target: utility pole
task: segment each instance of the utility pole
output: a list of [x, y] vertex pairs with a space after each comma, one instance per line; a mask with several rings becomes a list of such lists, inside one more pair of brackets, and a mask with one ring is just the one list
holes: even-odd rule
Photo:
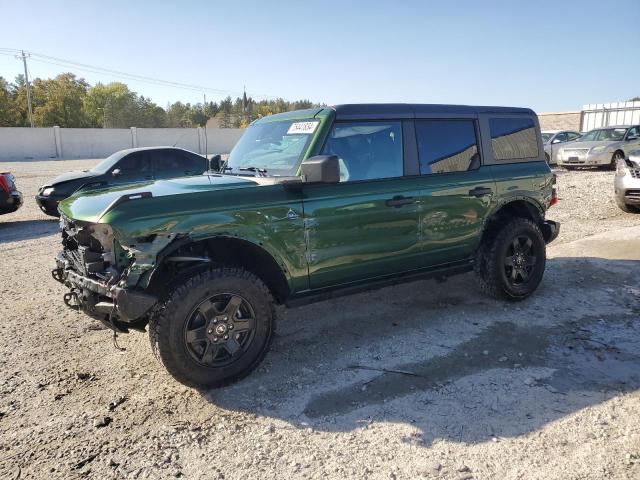
[[29, 120], [31, 128], [34, 128], [32, 112], [32, 105], [29, 79], [27, 66], [26, 59], [30, 56], [29, 54], [25, 55], [23, 49], [20, 56], [15, 56], [16, 59], [22, 59], [23, 63], [26, 86]]

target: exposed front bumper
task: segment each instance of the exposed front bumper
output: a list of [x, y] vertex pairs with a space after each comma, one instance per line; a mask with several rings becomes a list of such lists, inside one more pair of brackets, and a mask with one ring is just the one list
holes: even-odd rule
[[126, 332], [129, 327], [139, 328], [141, 323], [146, 323], [144, 317], [158, 301], [157, 297], [143, 292], [108, 284], [100, 279], [81, 274], [72, 269], [69, 262], [65, 257], [64, 252], [60, 252], [56, 258], [56, 268], [52, 272], [54, 279], [67, 286], [71, 290], [65, 296], [65, 302], [69, 307], [81, 310], [88, 315], [101, 321], [111, 328]]
[[561, 223], [549, 220], [545, 220], [543, 223], [541, 228], [544, 239], [547, 244], [551, 243], [552, 241], [556, 239], [560, 231], [560, 224]]

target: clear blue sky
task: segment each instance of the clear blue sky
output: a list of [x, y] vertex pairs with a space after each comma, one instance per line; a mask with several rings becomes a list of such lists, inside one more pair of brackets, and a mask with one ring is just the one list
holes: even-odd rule
[[[135, 74], [205, 86], [221, 90], [240, 91], [245, 83], [249, 94], [265, 94], [293, 100], [303, 98], [330, 104], [350, 102], [409, 102], [529, 106], [540, 112], [579, 109], [583, 104], [625, 100], [640, 95], [640, 0], [560, 1], [332, 1], [148, 1], [0, 1], [0, 48], [16, 48]], [[201, 101], [203, 93], [123, 79], [133, 89], [164, 106], [169, 101]], [[48, 77], [70, 70], [92, 83], [119, 78], [33, 61], [29, 62], [32, 76]], [[0, 55], [0, 75], [12, 80], [22, 69], [21, 62], [8, 55]], [[209, 93], [208, 98], [218, 100], [222, 96]]]

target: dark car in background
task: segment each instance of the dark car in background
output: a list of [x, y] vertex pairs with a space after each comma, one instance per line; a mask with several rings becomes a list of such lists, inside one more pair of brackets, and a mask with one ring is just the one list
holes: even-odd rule
[[5, 214], [15, 212], [22, 205], [23, 201], [22, 194], [17, 189], [14, 176], [10, 173], [6, 172], [7, 173], [0, 173], [0, 214]]
[[59, 176], [42, 186], [35, 197], [37, 203], [43, 212], [52, 216], [59, 216], [58, 209], [58, 203], [79, 190], [128, 183], [166, 179], [201, 174], [208, 169], [207, 159], [203, 156], [181, 148], [171, 147], [145, 147], [122, 150], [111, 155], [90, 170], [71, 172]]

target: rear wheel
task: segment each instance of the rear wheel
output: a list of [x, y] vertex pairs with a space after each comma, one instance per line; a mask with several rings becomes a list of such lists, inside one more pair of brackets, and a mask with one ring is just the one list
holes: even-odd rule
[[242, 269], [219, 268], [196, 275], [170, 293], [162, 311], [150, 322], [150, 340], [154, 352], [171, 375], [180, 382], [188, 386], [203, 388], [219, 387], [233, 382], [247, 375], [259, 364], [268, 351], [272, 338], [275, 324], [272, 298], [265, 284], [253, 274]]
[[530, 220], [523, 218], [516, 218], [504, 224], [493, 227], [484, 240], [478, 251], [474, 268], [480, 289], [487, 294], [495, 298], [514, 300], [520, 300], [526, 298], [536, 290], [543, 276], [546, 263], [546, 246], [541, 232], [538, 226]]

